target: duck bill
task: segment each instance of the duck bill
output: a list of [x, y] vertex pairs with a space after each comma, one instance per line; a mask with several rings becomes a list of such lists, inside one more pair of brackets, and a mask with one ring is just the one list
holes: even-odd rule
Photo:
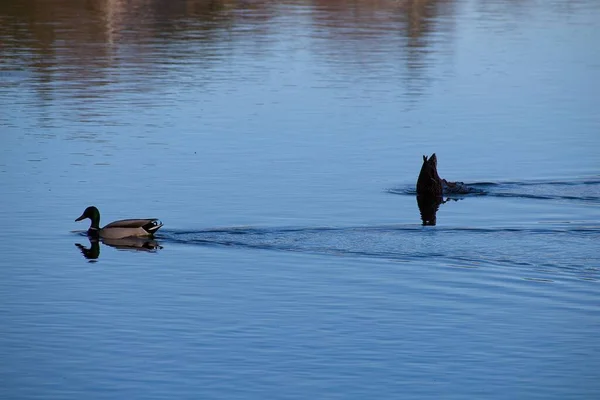
[[77, 222], [82, 220], [86, 218], [85, 215], [82, 214], [82, 215], [75, 220]]

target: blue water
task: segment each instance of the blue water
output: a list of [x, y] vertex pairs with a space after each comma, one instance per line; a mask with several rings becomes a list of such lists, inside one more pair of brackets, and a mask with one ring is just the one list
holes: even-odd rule
[[[120, 2], [56, 0], [0, 3], [0, 357], [0, 399], [198, 398], [221, 399], [391, 398], [590, 399], [600, 397], [600, 288], [600, 162], [600, 112], [600, 4], [595, 1], [363, 1], [213, 2], [191, 1]], [[115, 219], [157, 217], [165, 224], [153, 240], [94, 244], [83, 234], [89, 225], [73, 221], [92, 203], [101, 210], [103, 225]], [[449, 196], [437, 211], [436, 226], [423, 226], [414, 191], [423, 155], [437, 154], [440, 176], [473, 187], [474, 193]]]

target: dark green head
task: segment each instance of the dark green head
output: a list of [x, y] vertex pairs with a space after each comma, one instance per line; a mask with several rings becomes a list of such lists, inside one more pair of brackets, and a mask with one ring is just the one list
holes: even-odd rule
[[85, 209], [85, 210], [82, 215], [75, 220], [76, 221], [80, 221], [84, 219], [89, 218], [91, 221], [90, 229], [99, 229], [100, 218], [100, 214], [98, 209], [94, 206], [90, 206]]

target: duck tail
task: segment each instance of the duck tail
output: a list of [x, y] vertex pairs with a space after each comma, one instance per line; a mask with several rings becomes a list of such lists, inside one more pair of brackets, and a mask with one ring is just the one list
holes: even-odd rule
[[153, 219], [143, 226], [143, 229], [150, 233], [153, 233], [163, 226], [163, 223], [159, 220], [157, 219]]

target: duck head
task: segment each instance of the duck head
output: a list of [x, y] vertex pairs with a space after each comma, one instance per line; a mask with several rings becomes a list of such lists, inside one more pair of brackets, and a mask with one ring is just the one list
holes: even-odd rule
[[75, 220], [76, 222], [88, 218], [91, 220], [90, 230], [95, 229], [95, 230], [99, 229], [100, 218], [100, 214], [98, 209], [94, 206], [88, 206], [84, 211], [82, 215]]

